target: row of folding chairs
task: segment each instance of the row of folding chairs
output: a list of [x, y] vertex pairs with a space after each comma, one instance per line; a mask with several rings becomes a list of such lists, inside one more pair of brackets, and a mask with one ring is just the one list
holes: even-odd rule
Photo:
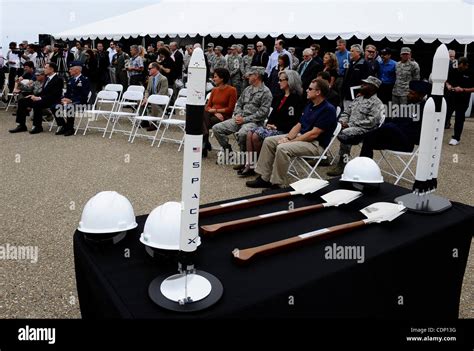
[[[380, 167], [381, 172], [395, 178], [395, 186], [402, 180], [413, 184], [415, 177], [415, 171], [413, 168], [413, 164], [419, 153], [419, 146], [416, 144], [414, 150], [410, 152], [403, 152], [391, 150], [380, 150], [380, 157], [375, 162], [380, 166], [383, 164], [387, 165], [390, 170]], [[330, 159], [330, 165], [334, 163], [336, 156], [332, 153], [330, 148], [334, 143], [342, 129], [341, 123], [337, 123], [337, 126], [332, 136], [329, 144], [319, 156], [300, 156], [292, 159], [287, 173], [292, 177], [297, 179], [308, 178], [315, 176], [322, 179], [317, 169], [321, 162], [326, 159]], [[384, 123], [385, 116], [382, 116], [379, 126]], [[340, 108], [338, 108], [337, 115], [341, 113]]]

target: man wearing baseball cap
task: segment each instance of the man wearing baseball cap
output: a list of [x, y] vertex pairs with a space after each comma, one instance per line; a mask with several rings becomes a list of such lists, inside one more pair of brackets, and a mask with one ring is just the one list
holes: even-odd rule
[[382, 83], [380, 87], [378, 92], [378, 96], [384, 104], [388, 104], [388, 103], [392, 98], [392, 93], [393, 87], [395, 83], [396, 77], [396, 62], [391, 59], [392, 52], [390, 48], [384, 48], [380, 53], [382, 60], [379, 64], [379, 78]]
[[342, 129], [338, 136], [340, 142], [339, 157], [338, 163], [330, 169], [327, 176], [338, 176], [342, 174], [346, 163], [350, 158], [351, 146], [360, 143], [368, 132], [378, 127], [384, 114], [384, 108], [383, 104], [376, 94], [381, 82], [378, 78], [370, 76], [365, 79], [361, 80], [361, 89], [359, 94], [340, 115], [339, 121], [342, 125]]
[[392, 93], [392, 104], [407, 104], [407, 96], [409, 88], [409, 82], [412, 80], [420, 80], [420, 69], [418, 63], [411, 59], [411, 49], [408, 47], [402, 47], [400, 53], [400, 61], [396, 65], [396, 78]]

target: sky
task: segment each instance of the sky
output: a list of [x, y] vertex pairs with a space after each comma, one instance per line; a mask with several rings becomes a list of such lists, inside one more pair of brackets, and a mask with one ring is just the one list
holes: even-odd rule
[[70, 29], [92, 22], [124, 13], [139, 8], [160, 2], [157, 0], [140, 0], [136, 1], [126, 0], [85, 0], [79, 1], [75, 0], [71, 1], [47, 0], [0, 0], [0, 46], [5, 51], [8, 47], [8, 43], [12, 41], [20, 42], [25, 39], [31, 42], [38, 42], [38, 35], [55, 33]]

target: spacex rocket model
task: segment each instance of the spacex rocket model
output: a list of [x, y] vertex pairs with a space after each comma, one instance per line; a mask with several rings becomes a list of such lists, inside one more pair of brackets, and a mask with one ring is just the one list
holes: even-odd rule
[[195, 48], [191, 57], [188, 70], [188, 81], [187, 86], [188, 92], [186, 108], [186, 119], [184, 149], [182, 188], [182, 206], [181, 227], [180, 250], [186, 253], [193, 252], [196, 250], [199, 243], [199, 228], [198, 224], [201, 176], [203, 127], [203, 118], [205, 103], [206, 89], [206, 66], [203, 52], [201, 48]]
[[179, 312], [187, 312], [201, 310], [210, 306], [217, 302], [223, 294], [223, 287], [219, 280], [211, 274], [195, 269], [194, 264], [195, 251], [200, 243], [198, 219], [199, 213], [202, 157], [203, 119], [206, 91], [206, 66], [204, 54], [201, 48], [195, 48], [191, 57], [188, 69], [186, 116], [183, 165], [181, 218], [180, 235], [180, 249], [178, 273], [165, 278], [158, 277], [149, 285], [149, 295], [154, 302], [167, 309]]
[[413, 187], [413, 193], [394, 199], [402, 203], [411, 210], [419, 212], [428, 213], [441, 212], [452, 206], [448, 200], [431, 194], [437, 189], [437, 180], [442, 146], [447, 105], [444, 96], [444, 88], [448, 73], [449, 65], [449, 54], [446, 46], [442, 44], [437, 49], [434, 56], [431, 76], [432, 82], [432, 91], [431, 96], [426, 102], [424, 107], [422, 125], [420, 139], [415, 181]]
[[426, 102], [424, 108], [422, 125], [419, 148], [419, 153], [416, 171], [416, 179], [413, 189], [416, 193], [424, 193], [434, 191], [437, 187], [437, 179], [440, 160], [444, 129], [444, 125], [447, 107], [444, 97], [444, 86], [447, 79], [449, 64], [449, 54], [446, 46], [443, 44], [437, 48], [434, 58], [431, 77], [432, 81], [432, 91], [431, 96]]

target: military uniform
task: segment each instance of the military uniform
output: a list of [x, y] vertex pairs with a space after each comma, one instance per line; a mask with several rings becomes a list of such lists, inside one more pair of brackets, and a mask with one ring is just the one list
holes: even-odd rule
[[[342, 125], [347, 124], [347, 126], [339, 132], [338, 138], [340, 142], [339, 157], [338, 163], [328, 172], [328, 176], [339, 176], [343, 171], [345, 162], [347, 162], [350, 156], [351, 146], [360, 143], [368, 132], [377, 128], [380, 124], [385, 114], [385, 107], [375, 92], [371, 97], [359, 96], [352, 101], [344, 112], [340, 116], [339, 121]], [[376, 77], [370, 76], [366, 79], [362, 80], [363, 83], [371, 84], [378, 89], [382, 82]]]
[[117, 83], [122, 85], [123, 87], [123, 91], [126, 91], [128, 87], [129, 83], [128, 82], [128, 74], [126, 70], [126, 64], [130, 59], [129, 55], [123, 52], [120, 54], [116, 54], [113, 56], [112, 65], [115, 69], [116, 81]]
[[[71, 103], [62, 107], [63, 113], [66, 115], [57, 117], [58, 113], [54, 113], [57, 125], [60, 127], [63, 127], [64, 131], [74, 131], [74, 121], [77, 105], [83, 105], [87, 104], [88, 100], [88, 95], [90, 91], [90, 83], [87, 77], [81, 75], [77, 77], [72, 77], [68, 80], [66, 93], [64, 94], [64, 98], [70, 99]], [[64, 117], [66, 117], [66, 122], [64, 121]]]
[[243, 85], [243, 88], [241, 89], [244, 89], [249, 85], [248, 80], [246, 77], [246, 75], [252, 65], [252, 63], [254, 55], [250, 56], [251, 55], [245, 55], [242, 59], [243, 63], [241, 71], [243, 79], [242, 81]]
[[[224, 148], [230, 149], [228, 134], [237, 133], [237, 137], [241, 152], [246, 150], [246, 138], [248, 131], [259, 126], [262, 126], [269, 113], [272, 102], [272, 96], [270, 90], [263, 83], [258, 87], [250, 86], [245, 89], [238, 100], [233, 114], [233, 118], [227, 120], [219, 123], [213, 126], [214, 134], [220, 145]], [[238, 125], [235, 121], [235, 116], [240, 116], [244, 117], [244, 122], [242, 125]]]
[[237, 89], [237, 93], [239, 97], [242, 91], [242, 74], [241, 70], [243, 66], [243, 61], [241, 56], [237, 55], [232, 55], [228, 57], [227, 62], [227, 67], [230, 73], [230, 84]]
[[405, 63], [399, 62], [396, 65], [396, 79], [395, 84], [392, 91], [392, 104], [407, 104], [407, 97], [409, 86], [410, 81], [415, 80], [420, 80], [420, 69], [418, 64], [414, 61], [409, 60]]
[[227, 63], [224, 56], [217, 56], [217, 54], [214, 58], [213, 69], [212, 68], [213, 72], [216, 68], [226, 68]]

